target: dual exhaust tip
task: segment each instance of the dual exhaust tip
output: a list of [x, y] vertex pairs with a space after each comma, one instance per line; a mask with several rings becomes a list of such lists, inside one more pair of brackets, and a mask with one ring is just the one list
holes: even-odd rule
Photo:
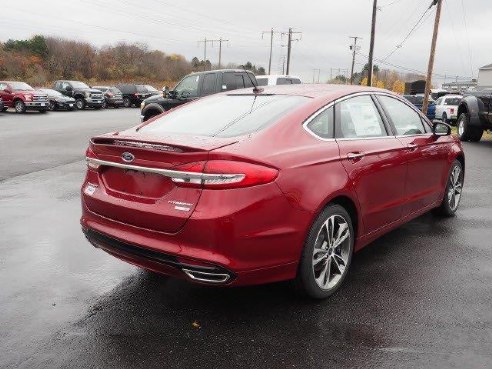
[[222, 273], [207, 271], [207, 272], [199, 270], [195, 270], [184, 268], [181, 270], [191, 279], [195, 281], [214, 284], [222, 284], [226, 283], [231, 279], [231, 275], [226, 273]]

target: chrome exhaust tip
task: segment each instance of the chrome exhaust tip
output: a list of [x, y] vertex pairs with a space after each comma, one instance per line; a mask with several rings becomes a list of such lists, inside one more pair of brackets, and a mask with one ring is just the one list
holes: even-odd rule
[[231, 279], [231, 275], [224, 273], [219, 273], [207, 271], [207, 272], [182, 268], [182, 271], [191, 279], [195, 281], [217, 284], [222, 284], [227, 282]]

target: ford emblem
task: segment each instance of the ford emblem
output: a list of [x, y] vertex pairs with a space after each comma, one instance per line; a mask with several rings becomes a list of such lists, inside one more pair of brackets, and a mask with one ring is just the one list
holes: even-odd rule
[[121, 156], [123, 161], [128, 162], [133, 162], [135, 158], [135, 157], [132, 153], [128, 152], [124, 152]]

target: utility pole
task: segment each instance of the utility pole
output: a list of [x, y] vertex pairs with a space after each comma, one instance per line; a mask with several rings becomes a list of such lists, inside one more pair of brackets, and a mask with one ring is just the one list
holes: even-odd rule
[[265, 34], [270, 33], [270, 48], [269, 57], [268, 72], [269, 76], [271, 73], [272, 55], [273, 46], [273, 42], [274, 34], [277, 33], [281, 34], [281, 32], [276, 32], [272, 27], [270, 31], [263, 31], [262, 34], [262, 40], [264, 35]]
[[[290, 69], [291, 51], [292, 41], [298, 41], [302, 39], [302, 32], [295, 32], [291, 29], [293, 28], [289, 28], [287, 35], [288, 35], [287, 54], [287, 61], [286, 74], [289, 75]], [[299, 34], [301, 35], [299, 39], [293, 39], [293, 35], [295, 34]], [[282, 35], [285, 35], [287, 33], [282, 33]]]
[[214, 42], [218, 42], [219, 44], [219, 58], [218, 65], [219, 69], [221, 68], [222, 48], [222, 42], [226, 42], [230, 41], [222, 38], [222, 37], [218, 39], [214, 40], [208, 39], [205, 37], [204, 40], [202, 40], [198, 41], [198, 45], [201, 43], [205, 44], [204, 45], [204, 63], [206, 62], [207, 58], [207, 43], [211, 43], [212, 47]]
[[368, 69], [369, 67], [368, 74], [368, 86], [372, 86], [373, 68], [373, 56], [374, 50], [375, 32], [376, 22], [377, 4], [377, 0], [374, 0], [373, 3], [372, 21], [371, 28], [371, 37], [369, 54]]
[[350, 83], [352, 86], [353, 82], [353, 78], [355, 62], [355, 57], [357, 49], [357, 40], [362, 38], [355, 36], [350, 36], [349, 38], [353, 39], [354, 41], [353, 45], [349, 46], [353, 49], [352, 50], [353, 53], [352, 58], [351, 72], [350, 79]]
[[317, 73], [317, 83], [319, 83], [320, 79], [320, 74], [321, 70], [317, 68], [313, 69], [313, 84], [315, 83], [316, 79], [315, 77]]
[[433, 0], [430, 6], [431, 7], [437, 4], [437, 8], [435, 18], [434, 28], [431, 47], [430, 55], [429, 59], [427, 75], [425, 88], [425, 92], [422, 110], [423, 113], [426, 114], [428, 109], [431, 84], [433, 70], [435, 53], [436, 46], [438, 33], [440, 18], [442, 6], [442, 0]]

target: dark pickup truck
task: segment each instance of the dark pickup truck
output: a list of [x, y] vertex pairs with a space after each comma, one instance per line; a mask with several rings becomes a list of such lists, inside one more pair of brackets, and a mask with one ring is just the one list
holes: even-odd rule
[[459, 137], [463, 141], [479, 142], [482, 137], [484, 131], [492, 129], [492, 89], [483, 89], [485, 90], [471, 91], [465, 94], [458, 107], [458, 119], [457, 124]]
[[209, 95], [225, 91], [251, 87], [257, 84], [256, 79], [253, 73], [245, 70], [224, 69], [204, 72], [193, 73], [184, 77], [175, 87], [174, 89], [169, 91], [166, 87], [164, 97], [160, 96], [153, 96], [146, 99], [141, 103], [141, 120], [145, 121], [170, 109], [196, 99]]
[[103, 106], [105, 100], [103, 94], [100, 90], [94, 89], [90, 87], [86, 84], [82, 82], [78, 81], [59, 80], [54, 83], [53, 89], [61, 93], [66, 96], [73, 97], [75, 100], [75, 105], [78, 110], [82, 110], [88, 107], [96, 109], [101, 109]]

